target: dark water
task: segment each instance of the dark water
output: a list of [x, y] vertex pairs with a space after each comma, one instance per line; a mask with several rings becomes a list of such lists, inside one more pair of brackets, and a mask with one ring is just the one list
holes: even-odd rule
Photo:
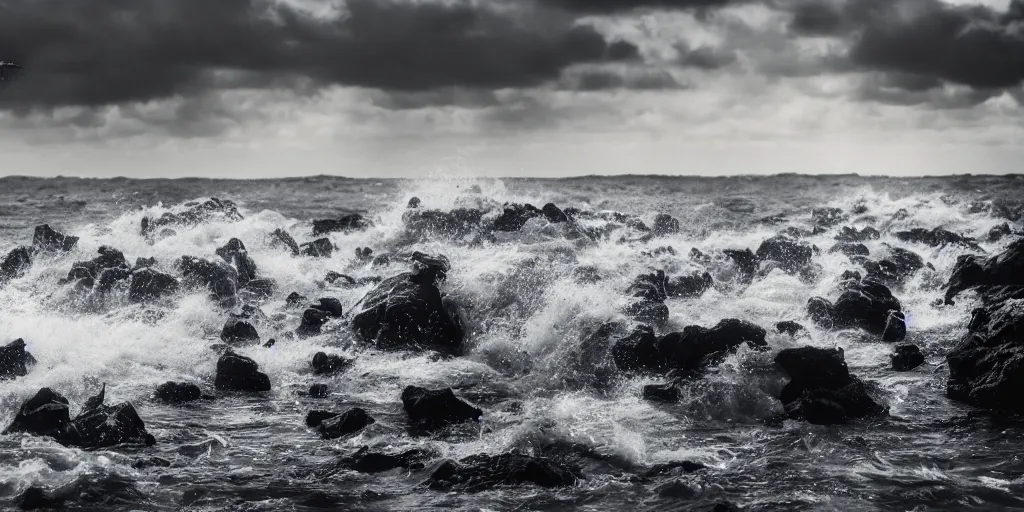
[[[989, 229], [1017, 216], [1024, 180], [1016, 177], [966, 177], [923, 179], [785, 176], [729, 179], [629, 177], [558, 180], [479, 180], [411, 182], [317, 178], [272, 181], [0, 179], [0, 251], [30, 242], [33, 226], [44, 223], [82, 238], [73, 254], [37, 261], [29, 273], [0, 290], [0, 344], [22, 336], [39, 363], [27, 377], [0, 383], [0, 422], [7, 425], [21, 403], [45, 385], [70, 398], [73, 412], [105, 381], [109, 403], [131, 401], [158, 442], [154, 447], [87, 451], [65, 448], [47, 439], [16, 435], [0, 437], [0, 507], [7, 507], [28, 486], [76, 491], [67, 509], [118, 510], [707, 510], [725, 499], [753, 510], [1024, 510], [1023, 420], [993, 417], [945, 399], [944, 355], [965, 330], [972, 301], [934, 306], [962, 246], [935, 248], [896, 240], [891, 233], [915, 227], [941, 227], [978, 238], [984, 251], [998, 252], [1008, 241], [986, 242]], [[426, 355], [365, 350], [341, 321], [319, 337], [237, 349], [258, 362], [274, 384], [267, 396], [232, 395], [179, 407], [160, 405], [150, 398], [154, 387], [168, 380], [192, 380], [211, 393], [219, 332], [226, 316], [200, 292], [182, 294], [165, 306], [128, 305], [122, 297], [82, 298], [58, 283], [75, 261], [91, 259], [100, 245], [116, 246], [129, 258], [155, 256], [164, 271], [182, 254], [209, 258], [232, 236], [244, 241], [262, 274], [277, 280], [279, 292], [261, 308], [275, 322], [261, 329], [264, 340], [295, 329], [300, 319], [283, 305], [288, 293], [338, 297], [348, 310], [371, 288], [343, 289], [322, 284], [329, 269], [358, 277], [392, 275], [407, 268], [404, 262], [373, 268], [356, 261], [354, 248], [368, 246], [378, 254], [402, 249], [446, 254], [453, 266], [444, 290], [467, 309], [468, 355], [445, 361]], [[638, 392], [649, 381], [607, 374], [608, 361], [580, 342], [606, 320], [624, 320], [625, 290], [636, 275], [657, 268], [674, 275], [707, 269], [717, 284], [699, 299], [669, 299], [669, 331], [740, 317], [768, 328], [772, 352], [800, 344], [843, 347], [852, 371], [882, 388], [890, 417], [829, 428], [793, 422], [769, 426], [762, 419], [782, 411], [776, 396], [786, 380], [767, 354], [742, 349], [688, 388], [676, 406], [644, 402]], [[825, 206], [861, 212], [842, 225], [875, 226], [883, 237], [866, 243], [874, 255], [885, 255], [888, 245], [911, 249], [933, 265], [894, 290], [908, 314], [908, 340], [921, 346], [930, 364], [903, 374], [889, 370], [890, 346], [858, 331], [826, 331], [813, 328], [803, 307], [810, 296], [834, 296], [837, 277], [858, 266], [841, 254], [829, 254], [835, 230], [807, 239], [823, 249], [814, 259], [823, 271], [809, 282], [776, 270], [744, 286], [724, 257], [702, 266], [686, 257], [692, 247], [713, 255], [724, 249], [753, 248], [786, 226], [810, 227], [810, 208]], [[554, 491], [528, 486], [475, 493], [446, 493], [424, 489], [425, 472], [354, 473], [336, 468], [338, 457], [366, 445], [388, 452], [426, 446], [449, 458], [539, 449], [554, 443], [581, 443], [605, 456], [583, 468], [587, 478], [574, 487]], [[645, 242], [620, 242], [626, 227], [592, 243], [568, 238], [562, 229], [538, 220], [481, 246], [408, 232], [400, 217], [413, 194], [428, 208], [498, 208], [506, 201], [622, 211], [650, 221], [660, 211], [681, 219], [682, 233]], [[405, 385], [453, 388], [486, 411], [481, 429], [453, 436], [410, 437], [398, 396]], [[202, 224], [151, 244], [138, 233], [139, 221], [182, 202], [211, 195], [240, 204], [245, 220]], [[340, 249], [331, 259], [295, 258], [269, 246], [267, 233], [284, 227], [302, 242], [311, 240], [310, 219], [363, 211], [375, 222], [367, 231], [329, 236]], [[312, 408], [341, 411], [362, 406], [378, 421], [354, 437], [325, 441], [303, 424], [305, 413]], [[307, 368], [312, 354], [324, 349], [356, 358], [356, 366], [336, 377], [314, 377]], [[705, 463], [709, 470], [640, 481], [630, 476], [654, 464], [683, 460]], [[811, 338], [796, 340], [773, 332], [775, 322], [792, 319], [810, 327]], [[605, 280], [578, 285], [571, 274], [580, 265], [595, 265]], [[318, 400], [299, 394], [317, 381], [330, 385], [331, 397]], [[155, 456], [172, 462], [170, 467], [134, 467]], [[788, 219], [777, 225], [758, 220], [782, 212]], [[661, 246], [672, 246], [676, 254], [642, 255]]]

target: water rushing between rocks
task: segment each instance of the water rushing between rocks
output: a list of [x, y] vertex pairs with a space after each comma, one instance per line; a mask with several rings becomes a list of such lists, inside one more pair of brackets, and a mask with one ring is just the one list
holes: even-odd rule
[[437, 180], [408, 182], [327, 178], [246, 182], [0, 179], [0, 428], [0, 503], [3, 507], [123, 510], [577, 510], [996, 510], [1024, 508], [1024, 424], [1016, 398], [1024, 386], [1021, 347], [1024, 252], [1020, 226], [1022, 181], [1013, 176], [910, 179], [782, 176], [726, 179], [625, 177], [560, 180]]

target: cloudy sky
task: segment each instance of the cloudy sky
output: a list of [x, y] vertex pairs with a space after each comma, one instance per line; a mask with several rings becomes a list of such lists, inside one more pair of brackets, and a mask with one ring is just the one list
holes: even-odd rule
[[549, 176], [595, 174], [756, 174], [786, 172], [888, 174], [1001, 173], [1024, 171], [1024, 0], [237, 0], [0, 0], [0, 59], [20, 63], [26, 68], [0, 86], [0, 174], [260, 177], [323, 174], [359, 176], [417, 176], [455, 174]]

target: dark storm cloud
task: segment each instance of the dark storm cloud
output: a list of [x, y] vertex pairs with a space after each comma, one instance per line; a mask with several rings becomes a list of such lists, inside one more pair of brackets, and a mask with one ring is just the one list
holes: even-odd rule
[[1024, 81], [1024, 0], [1013, 0], [1005, 13], [982, 5], [961, 6], [945, 3], [940, 0], [852, 0], [840, 3], [823, 1], [803, 3], [796, 7], [790, 28], [794, 33], [805, 35], [850, 36], [852, 44], [847, 57], [854, 67], [917, 77], [907, 90], [912, 90], [939, 80], [980, 89], [997, 89], [1018, 86]]
[[584, 92], [619, 90], [649, 91], [679, 89], [683, 86], [667, 71], [654, 69], [615, 71], [611, 70], [588, 70], [580, 72], [565, 78], [562, 88]]
[[541, 4], [577, 12], [596, 14], [603, 14], [627, 11], [643, 8], [658, 8], [683, 10], [719, 7], [742, 2], [742, 0], [537, 0]]
[[626, 42], [609, 42], [590, 26], [573, 26], [569, 18], [526, 13], [527, 19], [466, 3], [404, 2], [385, 0], [348, 0], [346, 16], [320, 20], [293, 8], [248, 0], [0, 0], [0, 57], [23, 63], [27, 69], [0, 99], [10, 107], [98, 106], [155, 100], [179, 96], [192, 97], [223, 88], [306, 84], [321, 85], [333, 84], [415, 92], [450, 87], [494, 89], [532, 87], [559, 78], [563, 70], [575, 64], [638, 59], [638, 48]]

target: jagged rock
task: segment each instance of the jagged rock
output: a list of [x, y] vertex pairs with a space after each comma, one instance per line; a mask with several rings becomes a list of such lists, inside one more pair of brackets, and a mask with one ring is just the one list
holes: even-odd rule
[[168, 212], [163, 214], [160, 218], [154, 219], [147, 217], [141, 220], [141, 234], [148, 236], [159, 228], [172, 225], [194, 226], [210, 220], [217, 216], [232, 222], [242, 220], [242, 216], [233, 202], [216, 198], [211, 198], [203, 203], [190, 205], [188, 209], [179, 214]]
[[1024, 238], [1013, 242], [1000, 254], [987, 258], [982, 258], [975, 255], [964, 255], [959, 257], [954, 267], [948, 283], [945, 298], [946, 303], [952, 303], [952, 299], [962, 291], [977, 287], [1006, 286], [1024, 286]]
[[197, 385], [189, 383], [168, 381], [157, 387], [154, 395], [156, 399], [166, 403], [184, 403], [194, 401], [203, 397], [200, 389]]
[[155, 257], [143, 258], [145, 257], [138, 257], [134, 266], [133, 271], [137, 271], [146, 268], [150, 268], [155, 267], [157, 263]]
[[867, 261], [863, 263], [868, 278], [884, 284], [900, 284], [926, 265], [922, 258], [917, 254], [905, 249], [894, 247], [889, 247], [890, 253], [889, 257], [880, 261]]
[[958, 244], [979, 251], [984, 251], [973, 238], [963, 236], [940, 228], [936, 228], [929, 230], [922, 228], [916, 228], [906, 231], [897, 232], [894, 236], [901, 241], [922, 243], [934, 247], [938, 247], [950, 244]]
[[231, 318], [226, 321], [219, 338], [226, 343], [260, 342], [260, 337], [255, 327], [249, 322], [235, 318]]
[[313, 220], [312, 236], [318, 236], [336, 232], [348, 232], [362, 230], [370, 226], [370, 222], [365, 219], [359, 213], [354, 213], [345, 215], [338, 219]]
[[421, 200], [417, 197], [413, 196], [415, 197], [410, 198], [410, 199], [407, 205], [407, 208], [412, 209], [418, 208], [421, 204]]
[[391, 454], [375, 452], [370, 452], [368, 447], [362, 447], [352, 455], [344, 457], [338, 462], [338, 466], [354, 471], [371, 474], [384, 472], [399, 468], [410, 469], [422, 469], [424, 466], [423, 462], [427, 460], [435, 454], [424, 450], [413, 449], [397, 454]]
[[617, 340], [612, 347], [612, 356], [617, 368], [627, 372], [662, 372], [668, 370], [677, 370], [689, 375], [695, 374], [706, 367], [718, 364], [721, 358], [732, 352], [745, 343], [753, 348], [760, 349], [767, 348], [766, 331], [757, 325], [736, 319], [723, 319], [715, 327], [688, 326], [681, 332], [669, 333], [657, 339], [649, 326], [640, 326], [624, 337]]
[[0, 380], [6, 380], [26, 376], [31, 366], [35, 365], [37, 361], [26, 349], [26, 344], [24, 340], [19, 338], [4, 346], [0, 347]]
[[375, 420], [363, 409], [357, 407], [349, 410], [342, 414], [324, 419], [319, 423], [318, 430], [322, 438], [327, 439], [335, 439], [358, 432], [369, 425], [375, 423]]
[[130, 301], [135, 303], [148, 301], [157, 299], [163, 296], [174, 294], [178, 291], [180, 286], [178, 280], [172, 276], [155, 270], [150, 268], [144, 268], [132, 273], [128, 296]]
[[779, 333], [794, 336], [801, 332], [806, 330], [803, 326], [796, 322], [792, 321], [782, 321], [776, 324], [776, 328]]
[[325, 374], [331, 374], [344, 371], [353, 364], [353, 360], [342, 357], [338, 355], [329, 355], [324, 352], [318, 352], [312, 357], [311, 365], [314, 374], [320, 375]]
[[495, 456], [481, 454], [465, 458], [456, 463], [452, 461], [447, 461], [439, 466], [429, 477], [428, 484], [431, 489], [442, 490], [478, 491], [501, 485], [517, 485], [532, 484], [547, 488], [565, 487], [573, 485], [580, 479], [573, 471], [551, 460], [516, 454], [503, 454]]
[[988, 233], [987, 237], [990, 242], [997, 242], [1006, 236], [1013, 234], [1013, 233], [1009, 224], [1004, 222], [1003, 224], [993, 227]]
[[145, 425], [131, 404], [124, 403], [113, 406], [90, 404], [73, 420], [70, 419], [67, 399], [48, 388], [41, 388], [35, 396], [24, 403], [10, 426], [5, 430], [4, 434], [24, 432], [34, 435], [52, 437], [61, 444], [89, 449], [110, 447], [125, 443], [155, 444], [155, 440], [145, 429]]
[[909, 344], [901, 344], [896, 346], [891, 357], [892, 368], [896, 371], [910, 371], [925, 363], [925, 359], [918, 346]]
[[301, 254], [305, 256], [320, 258], [330, 258], [333, 252], [334, 247], [330, 240], [326, 238], [321, 238], [309, 243], [303, 244], [301, 247]]
[[33, 248], [40, 252], [68, 252], [72, 250], [78, 242], [79, 238], [75, 236], [65, 235], [54, 230], [49, 225], [45, 224], [36, 227], [34, 231], [33, 242]]
[[237, 238], [231, 238], [225, 246], [216, 249], [215, 253], [219, 256], [226, 262], [234, 267], [236, 271], [236, 281], [239, 288], [245, 287], [251, 281], [258, 277], [258, 271], [255, 262], [248, 256], [248, 252], [241, 240]]
[[493, 222], [493, 229], [497, 231], [511, 232], [518, 231], [532, 218], [543, 216], [543, 212], [530, 204], [521, 205], [517, 204], [506, 204], [502, 214]]
[[311, 410], [307, 415], [305, 421], [306, 425], [311, 428], [318, 426], [325, 420], [338, 416], [340, 414], [335, 412], [320, 410]]
[[269, 377], [265, 374], [258, 371], [258, 364], [250, 358], [242, 356], [229, 350], [220, 357], [217, 363], [215, 385], [216, 389], [231, 391], [258, 392], [270, 391], [271, 387]]
[[900, 341], [906, 333], [901, 304], [885, 285], [868, 279], [858, 281], [847, 281], [843, 283], [844, 290], [834, 304], [821, 297], [811, 298], [808, 302], [808, 312], [815, 323], [823, 327], [836, 329], [859, 328], [876, 335], [883, 335], [886, 341]]
[[817, 208], [812, 210], [812, 222], [815, 226], [830, 227], [845, 221], [847, 217], [840, 208], [826, 207], [828, 208]]
[[814, 251], [812, 246], [784, 235], [778, 235], [762, 242], [755, 254], [759, 261], [774, 261], [779, 263], [782, 268], [788, 272], [798, 272], [807, 266], [813, 257]]
[[276, 288], [276, 284], [272, 279], [266, 278], [257, 278], [249, 281], [244, 287], [239, 289], [240, 292], [245, 292], [251, 297], [256, 300], [261, 300], [270, 298], [273, 294]]
[[412, 272], [403, 273], [383, 281], [373, 290], [363, 297], [356, 306], [358, 310], [352, 318], [351, 325], [361, 339], [383, 349], [416, 349], [427, 348], [448, 352], [456, 352], [460, 348], [463, 337], [461, 321], [456, 311], [444, 301], [438, 286], [445, 278], [450, 266], [446, 257], [433, 257], [417, 252], [412, 257], [414, 263]]
[[297, 256], [300, 254], [299, 246], [293, 237], [286, 231], [280, 228], [279, 228], [270, 234], [270, 246], [276, 248], [283, 248], [288, 250], [292, 255]]
[[209, 289], [217, 300], [224, 302], [233, 301], [236, 295], [238, 279], [236, 270], [231, 266], [221, 262], [214, 262], [189, 256], [184, 256], [178, 261], [177, 266], [180, 270], [186, 283], [193, 286], [203, 286]]
[[869, 249], [862, 243], [856, 243], [845, 242], [841, 243], [838, 243], [829, 250], [830, 253], [841, 253], [851, 258], [860, 256], [863, 257], [870, 255]]
[[99, 291], [109, 291], [116, 282], [129, 277], [131, 273], [124, 256], [119, 250], [103, 245], [99, 250], [99, 256], [90, 261], [76, 262], [65, 279], [61, 280], [61, 283], [76, 282], [82, 289], [95, 289]]
[[71, 422], [67, 399], [48, 388], [42, 388], [30, 399], [23, 404], [11, 424], [4, 430], [3, 434], [18, 433], [22, 432], [45, 437], [62, 438]]
[[4, 284], [8, 281], [23, 276], [31, 265], [32, 261], [32, 250], [28, 247], [21, 246], [11, 250], [0, 264], [0, 285]]
[[869, 226], [863, 228], [860, 230], [845, 225], [835, 237], [836, 240], [842, 242], [861, 242], [869, 240], [879, 239], [881, 234], [878, 230]]
[[780, 398], [788, 415], [794, 419], [800, 419], [816, 424], [841, 424], [853, 419], [882, 415], [887, 413], [887, 408], [876, 403], [869, 393], [866, 385], [859, 379], [850, 375], [841, 349], [824, 349], [813, 347], [802, 347], [780, 351], [774, 361], [790, 376], [790, 381], [782, 391]]
[[570, 221], [566, 214], [553, 203], [547, 203], [542, 207], [541, 211], [550, 223], [562, 223]]
[[315, 398], [325, 398], [330, 395], [329, 389], [327, 385], [318, 383], [310, 386], [308, 393], [310, 397]]
[[656, 235], [661, 235], [674, 234], [680, 232], [680, 224], [678, 220], [667, 214], [657, 214], [652, 224], [652, 232]]
[[[1021, 391], [1024, 387], [1024, 339], [1019, 334], [1024, 331], [1024, 310], [1017, 301], [1012, 299], [995, 301], [975, 310], [965, 336], [947, 355], [949, 378], [947, 382], [947, 396], [952, 399], [988, 409], [1018, 412], [1024, 411], [1024, 406], [1019, 399]], [[1008, 252], [994, 258], [1014, 255]], [[999, 267], [1004, 271], [1008, 267]]]
[[759, 263], [756, 255], [750, 249], [738, 250], [728, 249], [723, 251], [726, 256], [733, 260], [739, 270], [742, 279], [749, 281], [757, 271]]
[[410, 421], [414, 426], [430, 430], [468, 421], [477, 421], [483, 415], [483, 411], [457, 398], [450, 388], [435, 390], [414, 386], [407, 386], [403, 391], [401, 397], [404, 409]]

